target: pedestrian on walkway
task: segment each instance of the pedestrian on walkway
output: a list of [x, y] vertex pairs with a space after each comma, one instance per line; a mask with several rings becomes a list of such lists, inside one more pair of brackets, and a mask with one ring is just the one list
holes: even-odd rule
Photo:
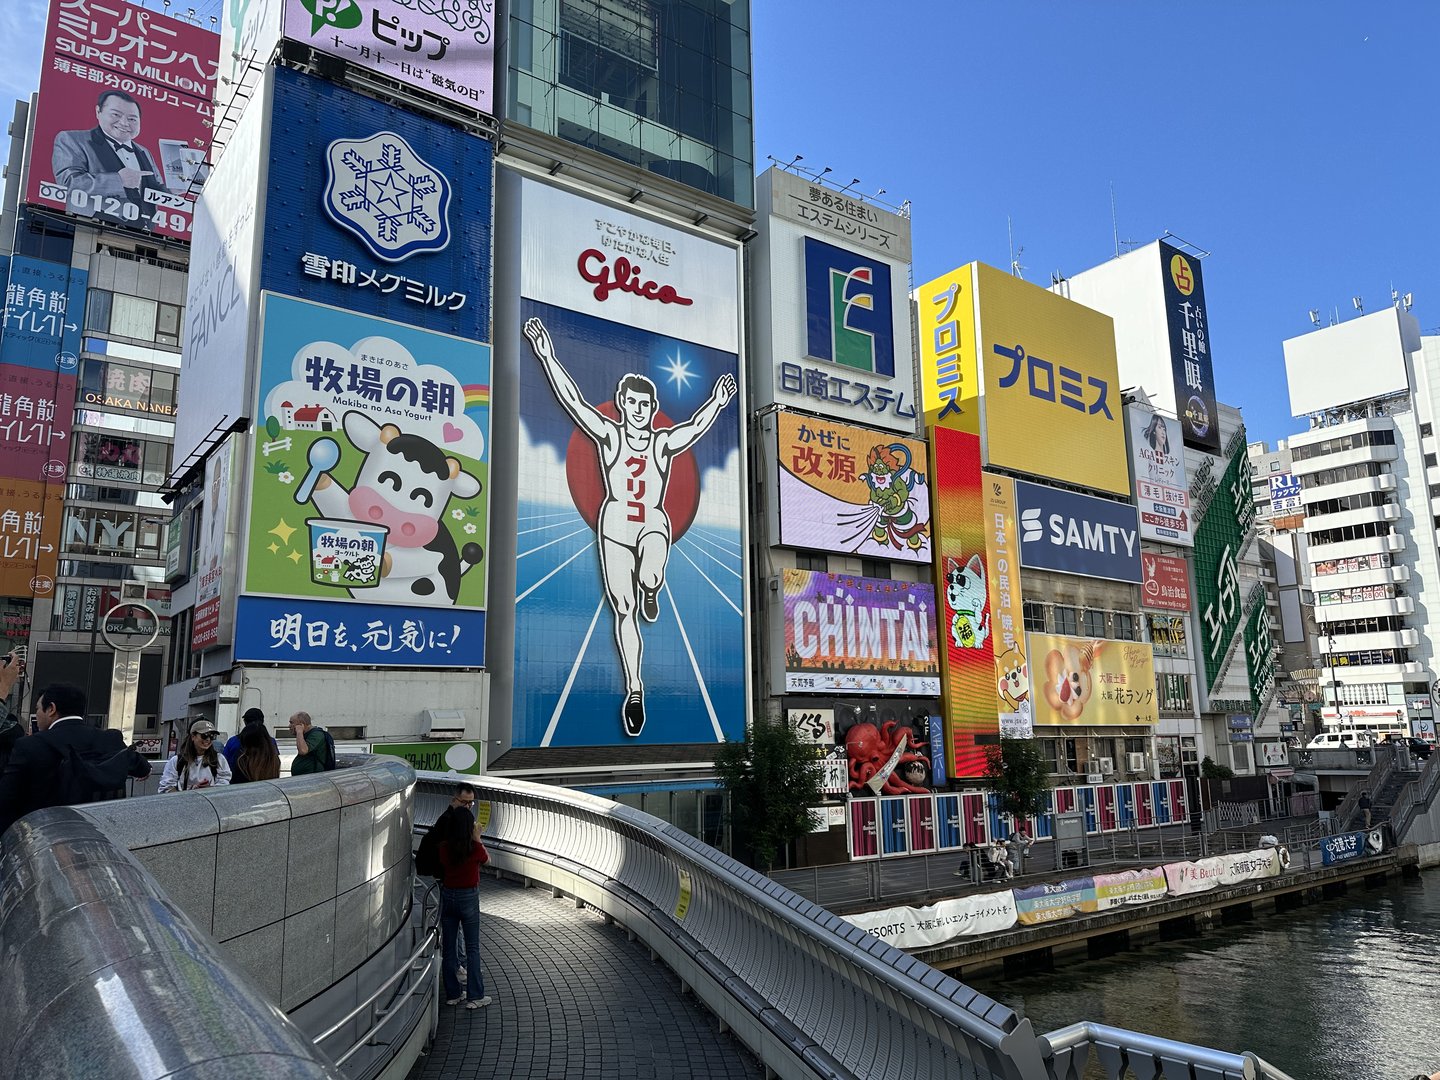
[[1369, 830], [1372, 824], [1372, 804], [1367, 790], [1362, 790], [1358, 802], [1358, 808], [1362, 812], [1364, 820], [1364, 829]]
[[232, 782], [237, 784], [257, 781], [278, 779], [280, 775], [280, 760], [275, 741], [261, 722], [257, 724], [246, 724], [239, 735], [239, 751], [234, 760], [232, 771]]
[[308, 712], [300, 711], [290, 716], [289, 725], [296, 742], [296, 756], [292, 763], [292, 776], [304, 775], [328, 771], [335, 768], [333, 744], [326, 730], [315, 726]]
[[176, 754], [169, 759], [157, 789], [158, 793], [202, 789], [230, 784], [232, 775], [229, 764], [214, 746], [217, 728], [211, 722], [202, 718], [192, 720], [187, 737]]
[[257, 726], [263, 731], [270, 740], [271, 744], [276, 747], [278, 758], [278, 745], [265, 726], [265, 714], [261, 709], [254, 707], [246, 710], [242, 718], [242, 731], [230, 737], [221, 752], [223, 753], [234, 772], [241, 753], [241, 738], [246, 727]]
[[[479, 947], [480, 922], [478, 888], [480, 867], [489, 862], [489, 856], [482, 842], [478, 823], [474, 823], [466, 811], [445, 813], [437, 824], [443, 831], [440, 847], [440, 857], [443, 868], [441, 900], [442, 946], [443, 953], [442, 970], [447, 1005], [455, 1005], [466, 999], [466, 1009], [480, 1009], [489, 1005], [493, 999], [485, 995]], [[466, 967], [466, 986], [462, 989], [459, 977], [459, 935], [464, 932]]]

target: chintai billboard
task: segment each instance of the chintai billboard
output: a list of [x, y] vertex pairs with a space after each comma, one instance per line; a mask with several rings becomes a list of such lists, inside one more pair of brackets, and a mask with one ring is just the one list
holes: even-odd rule
[[939, 665], [934, 628], [935, 598], [933, 587], [923, 583], [877, 579], [788, 568], [782, 571], [781, 583], [784, 599], [784, 652], [785, 690], [795, 692], [855, 691], [882, 694], [935, 695], [939, 690]]

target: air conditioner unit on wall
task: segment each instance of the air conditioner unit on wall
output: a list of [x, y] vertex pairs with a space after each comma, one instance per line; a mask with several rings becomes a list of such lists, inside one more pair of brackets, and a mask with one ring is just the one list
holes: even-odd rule
[[1098, 771], [1105, 774], [1110, 774], [1114, 772], [1114, 764], [1112, 759], [1108, 757], [1102, 757], [1098, 759]]
[[1142, 752], [1132, 752], [1127, 754], [1127, 767], [1130, 772], [1143, 772], [1146, 768], [1146, 755]]

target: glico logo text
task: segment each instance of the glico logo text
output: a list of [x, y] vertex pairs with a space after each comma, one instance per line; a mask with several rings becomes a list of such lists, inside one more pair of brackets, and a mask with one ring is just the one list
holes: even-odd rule
[[591, 248], [582, 252], [577, 262], [577, 268], [582, 278], [595, 286], [593, 293], [596, 299], [603, 302], [616, 290], [664, 304], [693, 305], [693, 299], [680, 295], [671, 285], [661, 285], [652, 280], [641, 281], [642, 269], [623, 256], [616, 258], [613, 267], [606, 264], [606, 255], [599, 250]]

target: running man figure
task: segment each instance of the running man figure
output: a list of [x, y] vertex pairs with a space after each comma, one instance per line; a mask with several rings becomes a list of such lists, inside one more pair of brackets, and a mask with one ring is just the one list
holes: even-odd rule
[[597, 447], [605, 492], [596, 523], [602, 581], [615, 619], [614, 634], [626, 685], [621, 715], [624, 732], [633, 738], [641, 733], [645, 720], [642, 666], [643, 643], [638, 618], [656, 622], [671, 541], [671, 524], [662, 504], [673, 460], [703, 437], [738, 391], [734, 376], [727, 373], [717, 381], [711, 395], [689, 420], [659, 432], [652, 427], [659, 406], [656, 385], [644, 375], [629, 373], [620, 378], [615, 399], [621, 420], [611, 420], [586, 401], [556, 356], [550, 335], [538, 318], [530, 318], [523, 328], [561, 406]]

